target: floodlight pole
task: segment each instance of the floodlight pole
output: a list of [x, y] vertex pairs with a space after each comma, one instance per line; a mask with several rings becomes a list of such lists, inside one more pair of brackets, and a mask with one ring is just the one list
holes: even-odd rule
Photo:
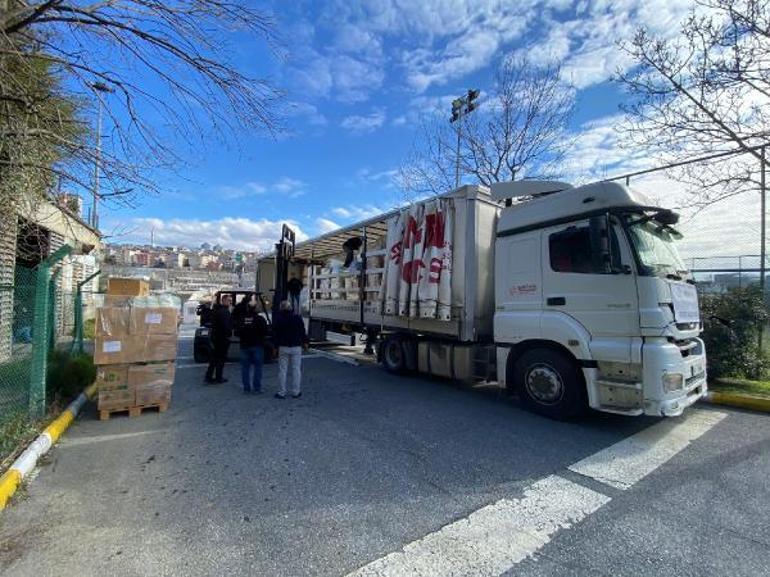
[[452, 115], [450, 119], [450, 123], [458, 122], [457, 129], [457, 139], [455, 175], [455, 188], [459, 188], [460, 184], [461, 145], [462, 119], [468, 114], [478, 107], [474, 102], [479, 95], [479, 90], [472, 89], [467, 91], [466, 95], [453, 100], [452, 105]]

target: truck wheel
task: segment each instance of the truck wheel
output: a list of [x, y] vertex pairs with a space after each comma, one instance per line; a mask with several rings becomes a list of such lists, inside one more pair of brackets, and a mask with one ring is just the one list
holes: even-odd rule
[[385, 341], [382, 352], [382, 362], [387, 371], [396, 374], [403, 373], [406, 368], [406, 356], [401, 338], [395, 335], [390, 335]]
[[520, 395], [523, 403], [528, 410], [556, 420], [568, 419], [581, 413], [584, 408], [583, 393], [583, 379], [575, 362], [565, 354], [551, 349], [542, 348], [525, 351], [514, 364], [513, 383]]

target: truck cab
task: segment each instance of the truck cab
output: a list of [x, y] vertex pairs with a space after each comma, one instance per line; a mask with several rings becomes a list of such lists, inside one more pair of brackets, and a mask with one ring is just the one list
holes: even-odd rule
[[503, 378], [508, 387], [516, 389], [531, 410], [559, 419], [576, 412], [582, 403], [600, 411], [634, 415], [675, 416], [706, 394], [706, 361], [695, 283], [677, 252], [676, 214], [657, 206], [640, 193], [618, 183], [602, 182], [575, 188], [562, 182], [499, 183], [492, 188], [493, 199], [506, 202], [498, 218], [495, 249], [495, 295], [494, 338], [497, 348], [498, 378]]

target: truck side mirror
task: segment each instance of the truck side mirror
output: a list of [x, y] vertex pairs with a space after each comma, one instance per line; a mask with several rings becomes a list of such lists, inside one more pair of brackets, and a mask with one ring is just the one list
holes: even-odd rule
[[612, 273], [612, 259], [610, 237], [610, 220], [608, 212], [607, 214], [591, 217], [589, 220], [589, 228], [592, 260], [594, 270], [603, 273]]

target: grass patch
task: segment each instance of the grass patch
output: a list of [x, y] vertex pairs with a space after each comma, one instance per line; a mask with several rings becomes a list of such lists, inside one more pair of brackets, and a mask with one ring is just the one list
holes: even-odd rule
[[745, 379], [729, 378], [719, 378], [709, 385], [710, 390], [722, 393], [748, 395], [770, 399], [770, 381], [757, 381]]
[[19, 412], [9, 416], [0, 423], [0, 474], [2, 474], [19, 454], [38, 434], [40, 429], [40, 424], [30, 421], [25, 412]]

